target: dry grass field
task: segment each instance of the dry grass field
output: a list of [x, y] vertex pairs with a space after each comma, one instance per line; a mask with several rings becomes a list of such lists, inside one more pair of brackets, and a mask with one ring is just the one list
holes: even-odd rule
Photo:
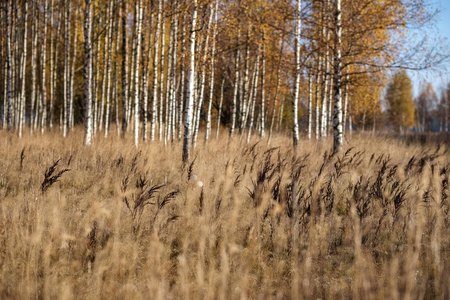
[[201, 141], [191, 157], [196, 159], [184, 168], [181, 162], [181, 145], [147, 144], [135, 150], [130, 136], [126, 141], [117, 138], [97, 139], [91, 148], [82, 146], [83, 134], [80, 129], [65, 140], [57, 134], [19, 138], [4, 131], [0, 132], [0, 299], [340, 299], [450, 299], [450, 194], [449, 185], [450, 161], [449, 144], [418, 140], [408, 142], [386, 137], [357, 136], [347, 140], [344, 153], [330, 156], [331, 140], [320, 143], [302, 140], [297, 153], [293, 153], [290, 140], [282, 136], [274, 137], [269, 147], [265, 141], [248, 144], [238, 139], [212, 140], [206, 148]]

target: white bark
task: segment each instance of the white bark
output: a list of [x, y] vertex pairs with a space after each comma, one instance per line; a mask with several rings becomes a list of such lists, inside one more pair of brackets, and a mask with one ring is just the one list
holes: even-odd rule
[[263, 41], [262, 54], [262, 65], [261, 92], [261, 102], [260, 121], [260, 137], [264, 139], [265, 133], [265, 79], [266, 69], [265, 48], [265, 40], [264, 33], [263, 31], [263, 36], [262, 43]]
[[11, 51], [11, 20], [12, 16], [11, 9], [11, 4], [12, 6], [11, 0], [7, 0], [6, 3], [7, 17], [6, 24], [6, 45], [7, 43], [6, 52], [6, 65], [7, 71], [6, 75], [7, 79], [7, 109], [6, 116], [7, 126], [8, 130], [12, 130], [12, 81], [11, 62], [12, 58]]
[[[93, 62], [93, 66], [95, 66], [95, 69], [93, 69], [93, 76], [95, 76], [95, 80], [93, 80], [93, 96], [92, 100], [93, 110], [92, 115], [93, 121], [92, 119], [93, 125], [93, 135], [95, 136], [97, 132], [98, 122], [98, 115], [99, 101], [98, 92], [100, 84], [100, 66], [101, 64], [99, 60], [100, 58], [101, 42], [100, 38], [98, 38], [97, 47], [96, 51], [94, 51]], [[99, 21], [100, 25], [102, 22], [102, 16], [100, 13]]]
[[109, 123], [111, 107], [111, 101], [110, 97], [111, 93], [111, 66], [112, 54], [113, 40], [112, 42], [113, 25], [114, 17], [113, 19], [114, 14], [113, 5], [114, 1], [110, 1], [109, 13], [109, 17], [108, 40], [109, 41], [108, 46], [108, 50], [107, 67], [106, 65], [107, 72], [107, 87], [106, 96], [105, 119], [105, 137], [107, 137], [109, 132]]
[[153, 72], [153, 82], [152, 113], [151, 125], [150, 136], [150, 140], [154, 142], [155, 136], [155, 129], [157, 117], [158, 92], [158, 57], [160, 33], [161, 16], [162, 6], [162, 0], [158, 0], [158, 9], [156, 25], [156, 30], [154, 44]]
[[[233, 135], [236, 123], [237, 103], [238, 87], [239, 89], [238, 83], [239, 85], [239, 65], [240, 49], [239, 44], [236, 51], [235, 66], [235, 75], [234, 90], [233, 99], [232, 118], [230, 130], [230, 136], [232, 136]], [[240, 30], [239, 28], [238, 35], [238, 43], [237, 41], [238, 45], [240, 41]]]
[[186, 58], [186, 46], [185, 48], [186, 40], [186, 27], [184, 23], [184, 17], [183, 20], [182, 32], [181, 47], [182, 51], [181, 64], [181, 70], [180, 81], [181, 85], [180, 92], [180, 99], [178, 103], [178, 139], [181, 139], [181, 134], [183, 122], [183, 106], [185, 99], [185, 80]]
[[92, 139], [92, 78], [93, 80], [92, 71], [92, 44], [91, 40], [92, 28], [92, 7], [91, 0], [85, 0], [85, 8], [84, 31], [84, 49], [85, 53], [84, 60], [84, 80], [85, 114], [85, 145], [91, 145]]
[[[323, 74], [323, 82], [322, 103], [322, 109], [321, 130], [321, 137], [326, 137], [327, 135], [327, 124], [328, 110], [327, 112], [328, 104], [328, 85], [329, 63], [329, 53], [328, 42], [326, 47], [327, 47], [324, 64], [323, 65], [324, 69]], [[329, 36], [330, 34], [328, 31], [327, 36], [327, 41], [329, 40]], [[325, 26], [324, 29], [325, 31]]]
[[127, 110], [128, 114], [127, 118], [129, 119], [127, 121], [129, 125], [128, 130], [133, 129], [134, 127], [133, 121], [134, 113], [134, 107], [131, 105], [134, 103], [132, 97], [134, 97], [135, 83], [134, 85], [135, 79], [135, 73], [136, 61], [135, 63], [136, 55], [135, 57], [136, 49], [136, 45], [137, 39], [136, 41], [137, 18], [137, 12], [135, 12], [134, 29], [131, 41], [131, 59], [129, 68], [130, 70], [129, 79], [130, 77], [130, 82], [128, 90], [128, 94], [130, 95], [130, 98], [127, 103], [128, 105]]
[[119, 103], [118, 90], [118, 61], [119, 49], [120, 27], [121, 23], [118, 18], [117, 21], [116, 26], [115, 31], [116, 29], [115, 50], [114, 71], [113, 80], [114, 84], [113, 95], [112, 101], [113, 101], [115, 108], [115, 120], [116, 126], [117, 136], [120, 137], [119, 114], [119, 106], [118, 101]]
[[161, 47], [160, 68], [159, 79], [160, 87], [159, 104], [160, 102], [159, 111], [159, 139], [161, 142], [162, 138], [163, 128], [166, 124], [167, 120], [163, 120], [164, 104], [164, 75], [165, 53], [165, 11], [164, 2], [162, 3], [161, 20]]
[[[57, 63], [58, 51], [57, 43], [55, 41], [55, 36], [53, 33], [52, 26], [50, 26], [50, 33], [51, 37], [50, 46], [50, 96], [49, 119], [49, 126], [51, 130], [53, 128], [54, 110], [55, 90], [56, 82], [56, 78], [55, 76], [57, 68]], [[51, 0], [51, 12], [54, 16], [54, 0]], [[58, 23], [57, 36], [59, 36], [61, 25], [60, 19]], [[51, 18], [52, 22], [53, 24], [53, 18]]]
[[143, 16], [142, 7], [142, 0], [138, 0], [136, 3], [136, 10], [137, 22], [136, 26], [137, 33], [136, 35], [137, 41], [135, 57], [136, 68], [135, 69], [135, 79], [134, 102], [135, 106], [134, 111], [135, 116], [134, 139], [136, 148], [138, 147], [139, 141], [139, 76], [140, 50], [141, 36], [142, 14]]
[[41, 72], [42, 88], [41, 86], [42, 107], [41, 130], [42, 135], [45, 131], [47, 116], [47, 98], [46, 75], [46, 56], [47, 34], [47, 22], [48, 16], [45, 15], [48, 13], [48, 0], [45, 0], [44, 9], [44, 22], [43, 26], [44, 26], [41, 51], [42, 51], [41, 60], [41, 68], [42, 68]]
[[205, 141], [208, 141], [210, 135], [211, 127], [211, 110], [214, 91], [215, 69], [215, 61], [216, 39], [217, 31], [218, 9], [218, 0], [215, 0], [215, 6], [214, 11], [215, 9], [213, 36], [212, 34], [213, 41], [212, 41], [211, 64], [211, 75], [209, 89], [210, 87], [209, 99], [207, 113], [207, 117], [205, 137]]
[[320, 73], [322, 72], [320, 67], [321, 65], [321, 57], [319, 57], [318, 60], [318, 70], [316, 74], [316, 82], [315, 103], [315, 107], [316, 111], [315, 120], [315, 136], [316, 140], [320, 140], [320, 79], [322, 74]]
[[297, 0], [296, 13], [295, 20], [296, 18], [295, 42], [295, 70], [296, 68], [295, 77], [295, 84], [293, 104], [292, 106], [293, 108], [293, 144], [295, 148], [299, 142], [299, 136], [298, 113], [298, 105], [300, 90], [300, 78], [301, 74], [300, 65], [300, 53], [301, 47], [300, 43], [301, 31], [301, 0]]
[[166, 80], [166, 110], [165, 115], [164, 138], [164, 142], [166, 146], [168, 141], [170, 137], [171, 125], [171, 116], [172, 102], [171, 104], [172, 96], [172, 74], [173, 54], [174, 24], [173, 15], [171, 19], [171, 24], [169, 38], [168, 64]]
[[[175, 138], [176, 122], [176, 112], [177, 94], [178, 88], [176, 83], [177, 61], [178, 41], [177, 36], [178, 38], [178, 15], [174, 15], [174, 34], [173, 57], [172, 72], [171, 79], [172, 89], [171, 87], [172, 93], [171, 97], [172, 113], [172, 119], [171, 140], [173, 143]], [[175, 1], [175, 9], [179, 8], [178, 7], [178, 1]], [[181, 114], [181, 108], [178, 113]]]
[[336, 32], [335, 39], [335, 52], [334, 65], [334, 116], [333, 120], [334, 134], [334, 142], [333, 147], [334, 151], [342, 151], [343, 143], [342, 116], [342, 94], [341, 79], [342, 75], [341, 62], [341, 35], [342, 31], [341, 16], [342, 13], [341, 8], [341, 0], [336, 0], [335, 5]]
[[194, 94], [195, 72], [195, 53], [196, 31], [197, 9], [197, 0], [193, 0], [193, 9], [191, 25], [191, 29], [189, 41], [190, 45], [190, 64], [188, 76], [188, 80], [186, 100], [185, 119], [184, 129], [183, 152], [182, 159], [184, 163], [188, 164], [190, 161], [190, 151], [191, 129], [192, 116], [193, 112]]
[[[34, 133], [33, 132], [34, 120], [37, 117], [34, 111], [35, 102], [37, 97], [36, 93], [37, 91], [36, 87], [37, 87], [36, 81], [37, 77], [37, 67], [36, 69], [37, 61], [37, 35], [36, 22], [33, 22], [32, 29], [32, 36], [33, 40], [32, 45], [32, 51], [31, 66], [32, 70], [31, 77], [31, 97], [30, 102], [31, 100], [30, 122], [30, 134]], [[35, 8], [33, 15], [36, 18], [37, 13]]]
[[313, 93], [312, 88], [313, 90], [312, 83], [312, 76], [311, 72], [312, 72], [310, 69], [308, 76], [309, 76], [308, 81], [308, 132], [307, 130], [308, 135], [308, 139], [311, 140], [312, 136], [312, 103]]
[[68, 120], [69, 114], [68, 107], [70, 96], [70, 88], [69, 90], [70, 82], [70, 78], [69, 74], [70, 68], [70, 60], [69, 56], [70, 50], [70, 0], [65, 0], [65, 52], [64, 67], [65, 65], [64, 74], [64, 109], [63, 132], [63, 137], [67, 137], [68, 125]]
[[28, 37], [27, 34], [28, 12], [28, 2], [29, 1], [25, 0], [24, 21], [24, 35], [23, 46], [22, 61], [21, 65], [22, 69], [22, 75], [21, 98], [20, 102], [19, 133], [19, 138], [21, 138], [22, 134], [25, 117], [26, 94], [25, 86], [26, 78], [27, 53], [27, 41]]
[[74, 102], [74, 85], [75, 71], [75, 67], [77, 55], [77, 46], [78, 32], [78, 28], [75, 24], [75, 29], [73, 43], [73, 55], [71, 71], [70, 76], [70, 92], [69, 113], [69, 125], [68, 125], [70, 130], [73, 130], [74, 126], [74, 110], [73, 106]]
[[[99, 103], [99, 108], [98, 123], [99, 131], [102, 131], [103, 127], [103, 122], [105, 105], [106, 103], [107, 93], [106, 89], [107, 89], [108, 80], [107, 80], [109, 68], [108, 69], [109, 35], [109, 30], [112, 25], [112, 21], [109, 17], [110, 11], [110, 6], [108, 6], [105, 20], [106, 26], [103, 48], [102, 77], [102, 86], [101, 97]], [[109, 3], [113, 3], [111, 0]]]
[[255, 73], [253, 86], [252, 97], [251, 95], [252, 100], [249, 107], [250, 115], [250, 122], [247, 135], [247, 143], [249, 143], [251, 138], [251, 134], [254, 121], [254, 116], [256, 103], [258, 87], [259, 77], [259, 73], [260, 65], [259, 67], [260, 59], [260, 54], [261, 50], [260, 46], [258, 46], [257, 59], [256, 57], [255, 68]]
[[246, 120], [248, 113], [249, 93], [249, 87], [250, 83], [249, 78], [250, 54], [250, 49], [249, 45], [250, 37], [250, 25], [247, 30], [246, 52], [245, 59], [244, 67], [243, 90], [243, 96], [241, 100], [241, 108], [242, 106], [240, 121], [241, 119], [240, 128], [240, 132], [242, 133], [244, 129], [246, 124]]
[[124, 136], [127, 130], [128, 124], [128, 71], [127, 69], [128, 63], [127, 46], [128, 48], [127, 27], [127, 20], [126, 1], [123, 1], [121, 6], [122, 26], [122, 71], [121, 69], [122, 75], [122, 104], [123, 108], [122, 129], [122, 135]]

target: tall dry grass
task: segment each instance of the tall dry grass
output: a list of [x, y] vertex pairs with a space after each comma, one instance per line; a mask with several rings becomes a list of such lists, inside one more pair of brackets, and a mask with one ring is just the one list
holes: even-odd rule
[[56, 134], [38, 135], [20, 140], [5, 132], [0, 132], [0, 299], [96, 298], [111, 299], [235, 299], [240, 298], [313, 299], [395, 299], [450, 298], [450, 265], [449, 188], [450, 158], [448, 145], [400, 141], [386, 137], [357, 137], [349, 139], [344, 154], [330, 155], [331, 140], [320, 143], [303, 141], [296, 154], [290, 147], [290, 140], [281, 136], [273, 138], [271, 145], [255, 140], [249, 145], [238, 139], [212, 140], [206, 148], [201, 142], [194, 152], [195, 162], [184, 168], [181, 162], [181, 144], [165, 147], [159, 143], [143, 145], [137, 151], [130, 141], [115, 138], [99, 139], [89, 148], [82, 146], [82, 132], [75, 131], [66, 141]]

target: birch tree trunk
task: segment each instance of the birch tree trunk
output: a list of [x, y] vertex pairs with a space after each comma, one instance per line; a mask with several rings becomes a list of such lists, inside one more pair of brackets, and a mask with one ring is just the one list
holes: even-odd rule
[[[102, 73], [102, 84], [101, 97], [99, 103], [99, 108], [98, 123], [99, 131], [102, 131], [103, 127], [103, 122], [105, 106], [107, 100], [106, 99], [108, 96], [107, 88], [108, 80], [108, 74], [110, 70], [108, 67], [109, 42], [109, 32], [112, 25], [112, 21], [110, 18], [110, 11], [111, 7], [108, 4], [107, 11], [105, 21], [106, 25], [104, 41], [103, 48], [103, 59], [102, 66], [103, 64]], [[108, 2], [112, 4], [114, 2], [110, 1]]]
[[123, 1], [121, 6], [122, 28], [122, 103], [123, 107], [122, 130], [122, 136], [124, 137], [127, 130], [128, 124], [128, 84], [127, 80], [128, 80], [127, 76], [128, 72], [127, 68], [128, 62], [127, 48], [128, 46], [127, 40], [128, 42], [127, 35], [127, 20], [126, 1]]
[[92, 7], [91, 0], [85, 0], [85, 8], [84, 31], [84, 49], [85, 53], [84, 60], [84, 80], [85, 114], [85, 145], [91, 145], [92, 139], [92, 73], [92, 46], [91, 42], [92, 22]]
[[[93, 109], [92, 113], [93, 135], [94, 137], [97, 133], [98, 121], [98, 113], [99, 101], [98, 92], [100, 84], [100, 54], [101, 50], [100, 29], [99, 27], [98, 32], [97, 50], [93, 52], [93, 88], [92, 103]], [[102, 16], [100, 13], [99, 19], [99, 23], [102, 24]]]
[[134, 110], [135, 118], [134, 139], [136, 148], [138, 147], [139, 139], [139, 71], [140, 53], [141, 45], [140, 47], [141, 39], [141, 29], [143, 12], [142, 9], [142, 0], [138, 0], [136, 3], [136, 8], [137, 22], [136, 27], [137, 27], [136, 31], [137, 31], [136, 35], [137, 41], [135, 57], [136, 68], [135, 69], [135, 88], [134, 93], [135, 108]]
[[132, 105], [134, 103], [132, 99], [131, 100], [132, 95], [134, 98], [135, 78], [135, 70], [136, 64], [135, 60], [136, 56], [135, 57], [136, 49], [136, 45], [137, 39], [136, 41], [137, 16], [138, 13], [135, 10], [134, 24], [134, 28], [132, 37], [131, 42], [131, 59], [129, 69], [130, 67], [130, 72], [129, 76], [130, 80], [129, 90], [128, 92], [130, 96], [130, 98], [128, 102], [128, 109], [127, 107], [128, 115], [128, 121], [127, 121], [130, 126], [128, 129], [133, 128], [133, 124], [132, 121], [134, 114], [134, 109]]
[[173, 90], [172, 81], [172, 67], [173, 61], [174, 41], [174, 17], [172, 14], [171, 18], [171, 22], [169, 38], [168, 64], [166, 80], [166, 110], [165, 115], [164, 138], [164, 142], [165, 146], [170, 137], [171, 125], [171, 116], [172, 102], [171, 104]]
[[109, 123], [111, 107], [111, 101], [110, 97], [111, 93], [111, 65], [112, 55], [113, 41], [112, 36], [113, 30], [114, 12], [113, 7], [114, 1], [110, 1], [109, 12], [109, 18], [108, 39], [109, 43], [108, 44], [108, 50], [107, 67], [106, 65], [107, 73], [107, 87], [106, 96], [105, 119], [105, 137], [108, 137], [109, 129]]
[[159, 140], [162, 141], [163, 126], [165, 126], [165, 122], [167, 122], [167, 120], [163, 120], [164, 102], [164, 74], [165, 52], [165, 14], [164, 3], [162, 3], [161, 30], [161, 51], [159, 81], [160, 86], [159, 103], [160, 103], [159, 110], [159, 129], [158, 127], [159, 133]]
[[[7, 73], [6, 52], [6, 47], [2, 47], [0, 50], [0, 54], [3, 60], [1, 61], [1, 65], [3, 73], [3, 96], [2, 117], [2, 127], [5, 131], [6, 127], [6, 120], [7, 98]], [[0, 18], [6, 23], [7, 18], [6, 3], [4, 4], [5, 9], [1, 10], [0, 13]], [[5, 28], [6, 30], [6, 26], [4, 26]], [[5, 35], [6, 37], [6, 33], [5, 31]]]
[[316, 84], [315, 103], [315, 107], [316, 111], [315, 118], [315, 136], [316, 140], [320, 140], [320, 79], [322, 75], [321, 72], [321, 58], [319, 57], [317, 62], [318, 68], [318, 70], [316, 74]]
[[26, 84], [26, 76], [27, 54], [27, 43], [28, 35], [27, 37], [28, 11], [28, 2], [29, 1], [25, 0], [24, 19], [24, 34], [23, 45], [22, 62], [21, 66], [22, 70], [22, 78], [20, 107], [19, 128], [19, 138], [21, 138], [22, 134], [25, 117], [26, 95], [25, 82]]
[[[150, 133], [150, 140], [153, 141], [155, 140], [155, 131], [157, 116], [158, 92], [158, 62], [159, 54], [158, 56], [159, 50], [160, 28], [161, 21], [162, 1], [164, 0], [158, 0], [158, 8], [155, 38], [154, 41], [154, 47], [153, 70], [153, 83], [152, 110], [151, 128]], [[161, 126], [161, 124], [158, 125]]]
[[312, 85], [312, 79], [311, 68], [308, 75], [309, 76], [308, 81], [308, 139], [311, 140], [312, 136], [312, 100], [313, 96]]
[[183, 122], [183, 106], [185, 99], [185, 80], [186, 58], [186, 32], [185, 19], [183, 16], [182, 23], [182, 28], [181, 49], [182, 53], [181, 62], [181, 68], [180, 81], [181, 85], [180, 92], [180, 99], [178, 103], [178, 113], [179, 111], [178, 120], [178, 139], [181, 139], [181, 135]]
[[[328, 41], [326, 47], [327, 47], [324, 64], [323, 81], [322, 103], [322, 109], [321, 130], [321, 137], [326, 137], [327, 135], [327, 118], [328, 114], [327, 110], [328, 106], [328, 85], [329, 63], [329, 50]], [[328, 31], [327, 36], [327, 41], [329, 40], [329, 36], [330, 34]]]
[[238, 46], [236, 50], [235, 69], [235, 75], [234, 90], [233, 99], [232, 118], [230, 130], [230, 136], [232, 136], [233, 135], [236, 123], [237, 103], [238, 90], [239, 86], [238, 87], [239, 81], [239, 65], [240, 49], [239, 45], [240, 39], [240, 29], [239, 27], [238, 36]]
[[294, 147], [297, 147], [299, 142], [299, 136], [298, 113], [298, 105], [300, 90], [300, 75], [301, 77], [300, 68], [300, 53], [301, 47], [300, 43], [301, 31], [301, 0], [297, 0], [296, 12], [295, 21], [296, 19], [295, 42], [295, 70], [296, 68], [295, 77], [296, 75], [295, 82], [295, 86], [293, 103], [292, 108], [293, 106], [293, 143]]
[[[36, 69], [37, 61], [36, 57], [37, 55], [37, 34], [36, 23], [38, 22], [34, 21], [32, 27], [32, 36], [33, 40], [32, 45], [32, 51], [31, 66], [32, 70], [31, 77], [31, 96], [30, 103], [31, 101], [30, 122], [30, 134], [34, 133], [33, 132], [34, 120], [37, 116], [35, 115], [34, 110], [35, 103], [37, 96], [36, 90], [37, 84], [36, 85], [37, 73], [37, 67]], [[33, 14], [34, 18], [39, 19], [37, 18], [36, 17], [37, 13], [36, 8], [33, 10]]]
[[265, 81], [266, 67], [265, 48], [266, 50], [264, 31], [262, 40], [263, 44], [262, 49], [262, 65], [261, 92], [261, 102], [260, 121], [260, 137], [264, 139], [265, 133]]
[[113, 93], [112, 102], [114, 103], [115, 117], [115, 121], [117, 136], [120, 137], [119, 114], [119, 106], [118, 101], [119, 103], [118, 88], [118, 62], [119, 50], [120, 28], [121, 23], [120, 20], [120, 15], [115, 14], [116, 19], [115, 34], [116, 35], [115, 42], [115, 57], [114, 61], [113, 86]]
[[334, 56], [332, 56], [331, 58], [330, 56], [329, 66], [330, 72], [329, 76], [330, 80], [329, 86], [330, 86], [328, 99], [327, 120], [327, 134], [329, 133], [333, 125], [333, 106], [334, 100], [333, 102], [334, 96]]
[[70, 84], [70, 78], [69, 74], [70, 68], [70, 60], [69, 56], [70, 52], [70, 0], [66, 0], [65, 3], [65, 52], [64, 67], [65, 65], [64, 74], [64, 109], [63, 132], [63, 137], [67, 137], [68, 125], [68, 119], [69, 115], [68, 107], [70, 96], [70, 92], [69, 88]]
[[[171, 102], [172, 108], [172, 123], [171, 136], [171, 140], [173, 143], [175, 138], [176, 122], [176, 108], [177, 98], [178, 86], [176, 82], [177, 63], [178, 41], [178, 15], [174, 15], [174, 38], [173, 53], [172, 76], [171, 82], [172, 86], [171, 90], [172, 90]], [[178, 1], [176, 0], [175, 3], [175, 10], [178, 9]], [[181, 108], [178, 113], [181, 114]]]
[[41, 72], [42, 89], [41, 93], [42, 101], [42, 107], [41, 130], [42, 135], [45, 131], [47, 117], [46, 113], [47, 113], [47, 98], [46, 75], [46, 56], [47, 34], [47, 23], [48, 15], [47, 17], [48, 9], [48, 0], [45, 0], [44, 9], [44, 26], [42, 43], [41, 52], [42, 50], [41, 61], [41, 68], [42, 68]]
[[75, 24], [75, 29], [73, 43], [73, 55], [71, 71], [70, 76], [70, 92], [69, 113], [69, 130], [73, 130], [74, 126], [74, 105], [73, 107], [74, 101], [74, 85], [75, 71], [75, 67], [77, 55], [77, 44], [78, 28]]
[[341, 35], [342, 31], [341, 18], [341, 0], [335, 0], [335, 14], [336, 26], [335, 45], [334, 72], [334, 116], [333, 120], [334, 134], [334, 138], [333, 149], [336, 153], [342, 151], [343, 143], [342, 116], [342, 94], [341, 79], [342, 75], [341, 62]]
[[7, 74], [6, 72], [7, 84], [7, 114], [6, 112], [7, 129], [10, 130], [12, 129], [12, 81], [11, 62], [12, 58], [11, 51], [11, 20], [12, 16], [11, 9], [11, 4], [12, 6], [11, 0], [7, 0], [6, 3], [7, 18], [6, 23], [6, 66]]
[[[51, 130], [53, 128], [54, 110], [55, 92], [56, 80], [55, 76], [57, 69], [57, 56], [58, 58], [57, 44], [55, 41], [55, 36], [53, 33], [52, 26], [50, 26], [50, 33], [51, 37], [50, 46], [50, 96], [49, 119], [49, 126]], [[53, 17], [54, 15], [54, 0], [51, 0], [51, 11]], [[57, 36], [59, 36], [61, 25], [60, 19], [58, 23]], [[52, 23], [54, 22], [52, 17]]]
[[205, 137], [205, 141], [208, 141], [210, 135], [211, 127], [211, 111], [213, 96], [214, 89], [215, 71], [215, 58], [216, 42], [217, 28], [218, 6], [218, 0], [215, 0], [215, 5], [214, 12], [215, 10], [214, 22], [214, 26], [212, 40], [211, 65], [211, 69], [210, 88], [209, 99], [207, 111], [207, 117]]
[[246, 121], [248, 113], [249, 93], [250, 80], [249, 79], [250, 54], [250, 49], [249, 45], [250, 39], [250, 25], [248, 25], [247, 33], [246, 48], [245, 60], [244, 67], [243, 90], [243, 96], [241, 100], [241, 106], [242, 108], [240, 112], [241, 114], [240, 121], [241, 119], [240, 128], [240, 132], [242, 135], [244, 128], [245, 130]]
[[185, 164], [188, 164], [190, 161], [190, 152], [191, 130], [191, 126], [193, 110], [194, 96], [195, 72], [195, 53], [196, 31], [197, 9], [197, 0], [193, 0], [193, 9], [191, 25], [191, 29], [189, 41], [190, 45], [190, 65], [189, 69], [188, 78], [186, 101], [185, 118], [184, 131], [183, 150], [182, 159]]
[[254, 117], [256, 102], [258, 86], [259, 78], [259, 72], [260, 66], [259, 68], [260, 58], [260, 54], [261, 50], [260, 46], [258, 46], [257, 59], [256, 57], [255, 68], [255, 73], [253, 87], [253, 91], [251, 96], [252, 100], [249, 106], [250, 116], [250, 122], [248, 130], [247, 139], [247, 143], [249, 143], [251, 138], [251, 134], [253, 126], [254, 121]]
[[254, 69], [251, 76], [251, 81], [249, 85], [249, 89], [250, 91], [248, 96], [248, 100], [246, 104], [246, 112], [244, 116], [243, 125], [242, 125], [244, 129], [247, 124], [248, 116], [249, 116], [252, 104], [254, 99], [253, 94], [254, 96], [254, 88], [257, 83], [256, 75], [260, 73], [256, 71], [259, 70], [259, 59], [255, 59], [255, 64]]

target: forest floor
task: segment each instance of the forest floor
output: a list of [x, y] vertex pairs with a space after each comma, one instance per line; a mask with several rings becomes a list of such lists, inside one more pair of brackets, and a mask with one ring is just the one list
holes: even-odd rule
[[166, 147], [161, 143], [141, 144], [136, 151], [131, 137], [123, 140], [113, 136], [107, 139], [98, 138], [91, 147], [84, 147], [81, 127], [64, 140], [59, 133], [36, 134], [19, 140], [15, 135], [0, 130], [0, 299], [97, 299], [254, 299], [259, 298], [294, 299], [395, 299], [450, 298], [450, 197], [449, 178], [450, 170], [449, 137], [440, 145], [437, 137], [419, 136], [401, 139], [384, 136], [357, 135], [346, 138], [344, 153], [330, 154], [332, 139], [321, 142], [302, 140], [295, 154], [290, 141], [286, 136], [275, 136], [270, 145], [255, 138], [249, 145], [239, 138], [212, 140], [205, 146], [202, 140], [193, 152], [191, 166], [182, 166], [180, 141]]

